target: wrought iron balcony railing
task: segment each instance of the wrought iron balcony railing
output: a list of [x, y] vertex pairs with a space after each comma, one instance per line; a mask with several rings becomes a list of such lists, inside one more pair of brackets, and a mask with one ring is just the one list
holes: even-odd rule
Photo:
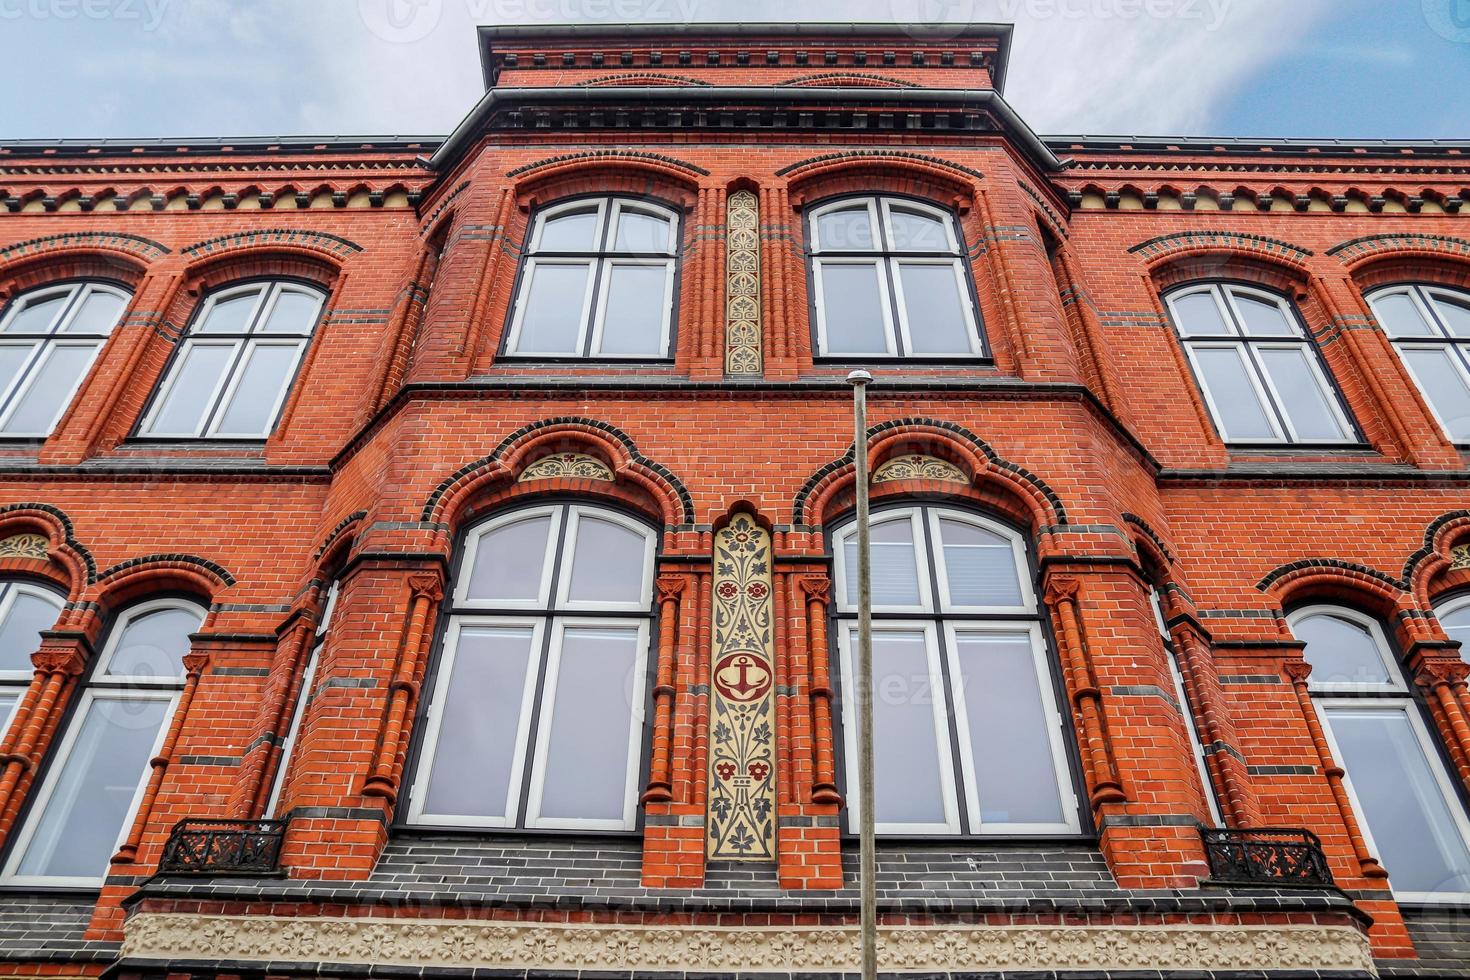
[[286, 827], [286, 821], [248, 821], [187, 819], [176, 824], [166, 844], [158, 869], [159, 874], [249, 875], [276, 873], [280, 871], [279, 856]]
[[1309, 831], [1297, 829], [1267, 828], [1234, 829], [1204, 827], [1202, 833], [1212, 879], [1219, 883], [1277, 886], [1285, 885], [1330, 886], [1334, 884], [1319, 838]]

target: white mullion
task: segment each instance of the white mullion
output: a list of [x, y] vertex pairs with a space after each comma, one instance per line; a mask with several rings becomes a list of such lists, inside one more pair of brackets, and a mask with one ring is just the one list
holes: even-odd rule
[[1327, 380], [1315, 351], [1308, 340], [1280, 340], [1245, 342], [1250, 363], [1258, 373], [1274, 408], [1293, 442], [1322, 440], [1302, 440], [1273, 377], [1259, 356], [1258, 349], [1294, 350], [1300, 353], [1317, 386], [1318, 392], [1338, 426], [1341, 435], [1337, 441], [1348, 441], [1352, 429], [1339, 406], [1336, 394]]
[[1357, 692], [1371, 689], [1382, 695], [1405, 695], [1410, 692], [1403, 679], [1403, 672], [1389, 646], [1382, 628], [1376, 619], [1343, 606], [1319, 603], [1297, 609], [1288, 618], [1288, 625], [1294, 632], [1297, 624], [1303, 620], [1320, 615], [1326, 615], [1358, 626], [1367, 631], [1384, 671], [1386, 681], [1381, 684], [1357, 683], [1322, 683], [1309, 680], [1309, 687], [1314, 693]]
[[12, 380], [6, 388], [0, 391], [0, 406], [4, 406], [3, 414], [0, 418], [0, 430], [2, 430], [31, 380], [41, 360], [46, 356], [52, 342], [51, 336], [11, 341], [0, 339], [0, 347], [30, 347], [29, 353], [25, 355]]
[[[929, 553], [933, 558], [940, 594], [933, 599], [942, 614], [993, 614], [1034, 615], [1036, 611], [1034, 588], [1026, 573], [1028, 558], [1020, 536], [998, 524], [978, 518], [975, 514], [966, 511], [929, 507], [927, 526], [929, 537]], [[1001, 536], [1009, 546], [1022, 600], [1020, 606], [968, 606], [954, 604], [951, 597], [947, 558], [944, 551], [941, 523], [944, 518], [967, 524]]]
[[[671, 327], [674, 260], [658, 258], [616, 257], [609, 256], [599, 260], [599, 271], [597, 275], [597, 306], [593, 316], [591, 341], [587, 356], [635, 360], [650, 357], [664, 357], [668, 355], [670, 326]], [[660, 267], [665, 270], [661, 320], [658, 351], [651, 354], [602, 354], [601, 347], [609, 299], [613, 270], [617, 266], [648, 267]]]
[[[477, 527], [467, 538], [459, 565], [460, 573], [455, 592], [454, 605], [461, 608], [490, 607], [510, 609], [545, 609], [550, 601], [554, 561], [557, 551], [564, 510], [562, 506], [553, 505], [514, 511]], [[488, 534], [507, 525], [549, 515], [550, 519], [536, 598], [529, 600], [496, 599], [492, 600], [474, 600], [469, 598], [470, 573], [475, 566], [480, 545]]]
[[[581, 357], [587, 343], [591, 303], [600, 272], [601, 263], [596, 256], [547, 257], [533, 256], [527, 259], [525, 269], [516, 299], [510, 335], [507, 345], [508, 352], [515, 355], [553, 357]], [[521, 350], [520, 338], [536, 272], [541, 266], [584, 266], [587, 270], [584, 294], [578, 316], [578, 331], [574, 351], [553, 352]]]
[[[909, 318], [901, 271], [903, 265], [949, 266], [955, 274], [957, 291], [960, 302], [960, 311], [964, 319], [970, 355], [977, 355], [984, 352], [979, 348], [978, 330], [974, 307], [964, 278], [960, 260], [956, 258], [944, 258], [920, 255], [908, 256], [902, 253], [895, 253], [887, 258], [887, 271], [892, 283], [894, 302], [898, 312], [898, 328], [905, 354], [913, 357], [913, 346], [909, 325]], [[922, 355], [946, 357], [954, 355], [941, 353], [936, 355]]]
[[[8, 435], [33, 436], [48, 436], [67, 409], [94, 365], [103, 343], [96, 338], [84, 335], [75, 339], [66, 338], [62, 335], [49, 338], [40, 345], [40, 353], [28, 366], [25, 376], [19, 378], [16, 386], [8, 393], [9, 397], [1, 402], [5, 407], [0, 416], [0, 431]], [[42, 431], [19, 433], [8, 431], [10, 420], [33, 387], [36, 381], [59, 349], [91, 347], [91, 354], [66, 393], [59, 401], [56, 411]]]
[[[141, 429], [144, 435], [172, 437], [199, 437], [211, 422], [221, 390], [228, 382], [238, 361], [240, 349], [244, 341], [244, 337], [211, 337], [207, 335], [191, 335], [184, 339], [170, 368], [169, 374], [157, 394]], [[202, 347], [227, 347], [232, 349], [232, 366], [222, 372], [209, 393], [203, 400], [204, 409], [190, 432], [152, 432], [152, 425], [181, 379], [193, 348]]]
[[1425, 403], [1446, 437], [1452, 442], [1456, 440], [1427, 383], [1420, 377], [1418, 369], [1404, 355], [1406, 351], [1445, 352], [1451, 369], [1457, 372], [1468, 393], [1470, 390], [1470, 355], [1458, 344], [1432, 338], [1415, 339], [1401, 338], [1391, 340], [1400, 361], [1419, 391]]
[[828, 336], [826, 303], [822, 271], [827, 266], [847, 265], [872, 267], [878, 284], [879, 301], [884, 327], [885, 356], [896, 356], [895, 333], [888, 282], [889, 273], [883, 256], [877, 254], [870, 256], [813, 257], [813, 280], [817, 306], [817, 323], [819, 347], [822, 356], [873, 356], [868, 354], [845, 351], [833, 353]]
[[[1259, 441], [1284, 442], [1288, 439], [1282, 428], [1282, 422], [1262, 387], [1256, 366], [1243, 349], [1250, 345], [1243, 340], [1212, 340], [1186, 340], [1184, 345], [1186, 353], [1199, 381], [1199, 386], [1212, 415], [1226, 443]], [[1268, 440], [1246, 439], [1231, 435], [1226, 428], [1224, 416], [1219, 410], [1209, 378], [1196, 356], [1196, 349], [1227, 349], [1233, 351], [1240, 361], [1247, 379], [1250, 383], [1273, 434]]]
[[[225, 380], [223, 391], [216, 389], [216, 395], [206, 415], [205, 437], [212, 437], [217, 435], [224, 416], [227, 412], [256, 350], [263, 346], [286, 346], [300, 344], [299, 340], [283, 342], [267, 340], [252, 334], [239, 339], [242, 345], [224, 376]], [[294, 367], [283, 383], [274, 400], [271, 415], [272, 423], [279, 408], [284, 390], [289, 387], [290, 379], [294, 372]], [[251, 434], [230, 434], [231, 437], [252, 438]]]
[[578, 612], [617, 611], [648, 612], [649, 598], [633, 601], [577, 601], [570, 598], [570, 591], [577, 548], [577, 539], [583, 514], [588, 513], [596, 519], [606, 521], [632, 531], [642, 536], [643, 555], [639, 596], [652, 597], [655, 559], [655, 539], [646, 526], [615, 512], [595, 507], [573, 505], [568, 508], [567, 529], [562, 542], [560, 569], [556, 585], [555, 608]]
[[75, 316], [93, 290], [93, 284], [88, 282], [81, 284], [75, 288], [67, 302], [63, 304], [62, 311], [52, 322], [47, 332], [53, 335], [63, 332], [66, 327]]

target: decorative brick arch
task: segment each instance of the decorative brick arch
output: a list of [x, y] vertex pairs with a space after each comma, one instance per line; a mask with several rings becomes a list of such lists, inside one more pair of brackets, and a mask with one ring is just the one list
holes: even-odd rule
[[1336, 257], [1350, 268], [1372, 260], [1388, 257], [1432, 256], [1470, 261], [1470, 240], [1418, 233], [1393, 233], [1361, 237], [1343, 242], [1328, 249], [1327, 254]]
[[367, 516], [367, 511], [359, 510], [344, 517], [324, 538], [319, 546], [313, 552], [312, 561], [313, 567], [321, 562], [338, 544], [349, 531], [355, 532], [357, 528]]
[[236, 579], [229, 571], [215, 562], [192, 555], [180, 553], [144, 555], [120, 562], [103, 571], [96, 578], [96, 597], [105, 608], [115, 610], [147, 594], [165, 591], [181, 591], [196, 595], [211, 603], [220, 592], [236, 584]]
[[614, 87], [637, 86], [687, 87], [710, 87], [709, 82], [686, 76], [655, 73], [651, 72], [634, 72], [628, 73], [605, 75], [577, 82], [574, 87]]
[[1146, 520], [1133, 514], [1124, 512], [1121, 516], [1132, 532], [1136, 549], [1149, 554], [1151, 559], [1162, 570], [1169, 570], [1174, 562], [1174, 555], [1172, 550]]
[[1259, 235], [1226, 231], [1193, 231], [1160, 236], [1131, 246], [1128, 251], [1139, 256], [1153, 267], [1186, 256], [1209, 254], [1225, 254], [1254, 257], [1275, 264], [1287, 265], [1304, 276], [1308, 272], [1306, 262], [1314, 253], [1310, 250], [1281, 240]]
[[246, 250], [263, 250], [307, 253], [325, 257], [335, 265], [364, 250], [361, 245], [338, 235], [304, 229], [274, 228], [235, 233], [195, 243], [181, 250], [183, 256], [191, 260], [207, 259]]
[[1462, 509], [1443, 514], [1430, 523], [1425, 529], [1422, 546], [1405, 563], [1402, 578], [1422, 608], [1431, 608], [1435, 596], [1450, 590], [1470, 586], [1470, 567], [1456, 568], [1450, 549], [1461, 543], [1470, 543], [1470, 510]]
[[916, 83], [878, 74], [863, 72], [829, 72], [812, 75], [799, 76], [777, 83], [777, 87], [859, 87], [916, 89], [921, 87]]
[[113, 232], [73, 232], [30, 239], [0, 249], [0, 267], [15, 260], [61, 251], [109, 252], [120, 253], [147, 264], [171, 252], [168, 247], [154, 240], [135, 235]]
[[633, 151], [605, 150], [562, 155], [547, 158], [517, 167], [505, 173], [508, 178], [517, 178], [537, 172], [537, 180], [561, 175], [564, 171], [586, 169], [590, 166], [599, 169], [615, 168], [653, 171], [686, 182], [693, 177], [708, 176], [710, 172], [701, 166], [666, 155]]
[[424, 504], [420, 520], [447, 526], [456, 525], [470, 502], [484, 490], [511, 482], [530, 464], [547, 455], [572, 448], [591, 454], [608, 464], [614, 476], [614, 483], [598, 485], [601, 481], [566, 479], [566, 488], [603, 495], [615, 494], [619, 486], [633, 489], [654, 502], [666, 527], [696, 523], [692, 498], [680, 480], [666, 468], [641, 454], [631, 437], [609, 423], [582, 417], [557, 417], [531, 423], [506, 436], [491, 454], [464, 466], [440, 483]]
[[1275, 598], [1282, 608], [1311, 600], [1324, 599], [1374, 611], [1385, 619], [1391, 618], [1396, 611], [1414, 606], [1406, 583], [1374, 568], [1350, 561], [1326, 558], [1309, 558], [1285, 564], [1272, 570], [1257, 583], [1257, 589]]
[[[951, 205], [967, 207], [977, 182], [985, 178], [980, 171], [936, 156], [897, 150], [855, 149], [812, 157], [779, 169], [776, 176], [788, 177], [790, 183], [792, 204], [799, 207], [828, 193], [849, 191], [885, 191], [914, 194], [937, 199], [949, 196]], [[890, 186], [874, 187], [870, 181], [875, 176], [885, 178]]]
[[8, 504], [0, 508], [0, 539], [27, 532], [43, 534], [48, 540], [48, 559], [30, 558], [0, 559], [0, 569], [37, 575], [49, 580], [67, 592], [69, 601], [75, 602], [97, 578], [96, 563], [89, 550], [76, 538], [72, 521], [64, 511], [50, 504], [35, 502]]

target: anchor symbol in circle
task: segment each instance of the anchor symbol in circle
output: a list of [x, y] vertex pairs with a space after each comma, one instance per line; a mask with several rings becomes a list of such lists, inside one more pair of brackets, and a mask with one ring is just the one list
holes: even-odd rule
[[715, 666], [714, 681], [721, 694], [731, 701], [744, 703], [756, 700], [770, 688], [772, 677], [769, 667], [756, 657], [747, 653], [735, 653], [724, 658]]

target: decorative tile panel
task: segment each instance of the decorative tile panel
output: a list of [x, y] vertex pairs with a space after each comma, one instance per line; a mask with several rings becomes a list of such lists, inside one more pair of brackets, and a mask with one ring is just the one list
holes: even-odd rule
[[[1470, 568], [1470, 545], [1461, 545], [1452, 548], [1450, 552], [1451, 560], [1450, 570], [1457, 570]], [[0, 543], [0, 547], [3, 547], [3, 543]]]
[[531, 464], [520, 475], [517, 482], [565, 478], [612, 482], [615, 478], [610, 468], [600, 460], [587, 454], [565, 453], [545, 457]]
[[715, 537], [711, 662], [710, 787], [708, 797], [708, 856], [713, 859], [768, 861], [775, 860], [775, 740], [771, 545], [770, 536], [749, 514], [740, 513]]
[[760, 376], [762, 372], [762, 333], [760, 291], [761, 286], [758, 200], [753, 192], [741, 190], [730, 195], [727, 204], [727, 276], [725, 374], [732, 376]]
[[49, 540], [43, 535], [32, 533], [22, 533], [0, 540], [0, 558], [29, 558], [47, 560], [49, 551]]
[[876, 469], [872, 478], [873, 483], [880, 483], [914, 479], [920, 479], [968, 484], [969, 480], [959, 468], [948, 462], [933, 456], [915, 454], [890, 458]]

